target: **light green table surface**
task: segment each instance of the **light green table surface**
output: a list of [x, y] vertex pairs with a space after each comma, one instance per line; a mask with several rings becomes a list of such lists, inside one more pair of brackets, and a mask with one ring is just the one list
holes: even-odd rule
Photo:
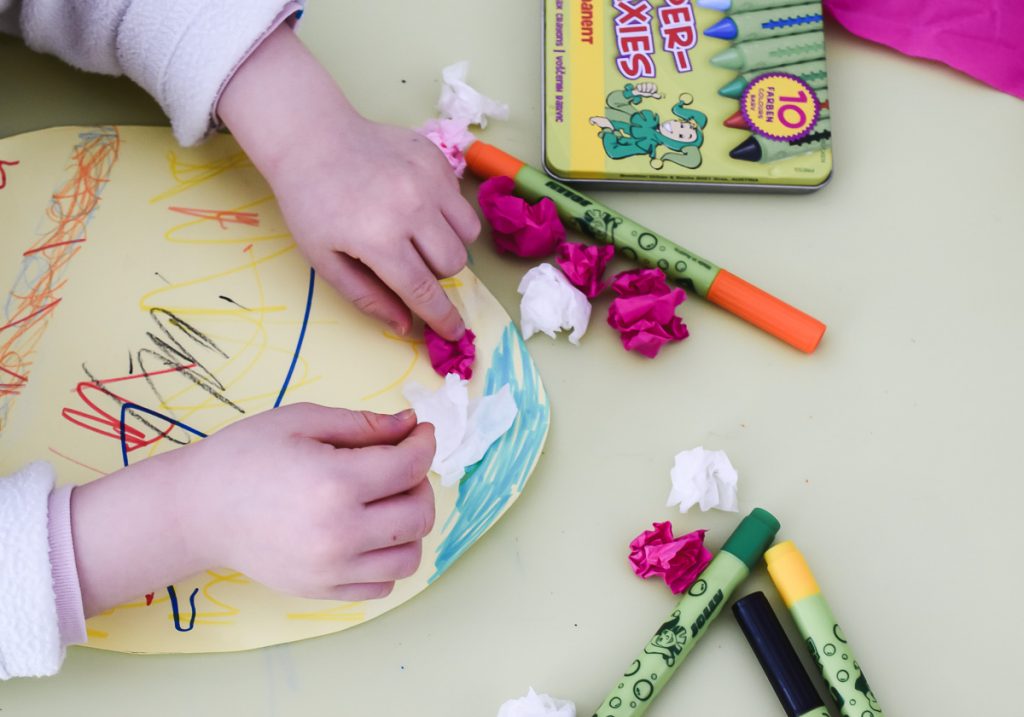
[[[1020, 619], [1024, 424], [1024, 218], [1021, 173], [1024, 163], [1024, 104], [934, 63], [912, 60], [833, 29], [828, 32], [835, 146], [835, 178], [823, 191], [807, 196], [601, 192], [598, 197], [826, 321], [830, 328], [817, 354], [804, 356], [694, 296], [682, 309], [693, 336], [652, 362], [624, 352], [603, 322], [604, 301], [581, 348], [540, 336], [529, 342], [552, 399], [553, 420], [547, 449], [524, 494], [508, 515], [427, 592], [382, 618], [335, 636], [246, 653], [145, 658], [73, 648], [59, 677], [0, 684], [0, 715], [284, 715], [484, 717], [531, 686], [577, 702], [580, 717], [589, 716], [675, 601], [662, 585], [633, 577], [625, 559], [629, 540], [655, 520], [674, 519], [680, 528], [708, 527], [708, 543], [716, 550], [738, 519], [727, 513], [681, 515], [664, 507], [673, 454], [696, 445], [726, 450], [740, 473], [741, 510], [763, 505], [781, 518], [782, 534], [800, 544], [853, 644], [881, 704], [890, 715], [1018, 714]], [[433, 113], [442, 66], [464, 58], [471, 62], [470, 82], [512, 106], [511, 120], [488, 127], [483, 137], [536, 164], [540, 157], [540, 3], [438, 0], [428, 2], [359, 3], [316, 1], [300, 33], [364, 112], [379, 120], [414, 126]], [[0, 136], [60, 124], [164, 122], [158, 108], [128, 81], [86, 76], [3, 38], [0, 42]], [[783, 714], [731, 615], [717, 622], [649, 711], [649, 716]], [[473, 251], [474, 268], [514, 318], [518, 316], [516, 285], [528, 265], [497, 256], [485, 235]], [[780, 603], [762, 567], [744, 585]]]

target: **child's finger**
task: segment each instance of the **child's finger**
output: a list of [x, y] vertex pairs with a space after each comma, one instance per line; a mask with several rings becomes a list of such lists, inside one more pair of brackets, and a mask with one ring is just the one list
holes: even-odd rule
[[428, 483], [422, 487], [433, 460], [436, 446], [432, 426], [428, 424], [419, 424], [398, 446], [374, 446], [358, 450], [349, 456], [348, 475], [359, 476], [358, 497], [363, 503], [370, 504], [418, 490], [416, 497], [422, 500], [432, 495]]
[[457, 195], [441, 208], [445, 219], [464, 244], [469, 244], [475, 241], [481, 232], [481, 225], [479, 217], [470, 204], [461, 195]]
[[358, 556], [352, 565], [346, 567], [346, 577], [354, 581], [365, 583], [391, 581], [406, 578], [414, 574], [420, 565], [422, 558], [422, 541], [418, 540], [395, 546], [371, 551]]
[[323, 599], [328, 599], [344, 601], [358, 601], [383, 598], [392, 592], [394, 585], [393, 581], [373, 583], [361, 583], [340, 585], [328, 591], [323, 595]]
[[388, 324], [398, 335], [405, 335], [411, 329], [411, 317], [408, 309], [399, 297], [366, 266], [358, 260], [337, 252], [327, 252], [325, 257], [315, 267], [322, 277], [361, 311]]
[[365, 507], [365, 527], [357, 547], [365, 552], [401, 545], [422, 539], [432, 530], [435, 518], [435, 505], [432, 487], [428, 480], [424, 479], [415, 487], [406, 493], [377, 501]]
[[286, 419], [310, 438], [341, 448], [358, 448], [383, 445], [394, 446], [405, 440], [416, 427], [415, 413], [408, 411], [393, 415], [328, 407], [310, 403], [286, 405], [276, 409], [278, 415]]
[[457, 310], [443, 290], [437, 280], [411, 242], [402, 242], [390, 251], [377, 253], [373, 258], [368, 256], [364, 260], [405, 303], [410, 309], [446, 340], [457, 341], [464, 333], [465, 325]]
[[434, 274], [439, 278], [446, 278], [456, 275], [465, 267], [468, 257], [466, 247], [447, 222], [439, 215], [435, 224], [421, 226], [418, 230], [413, 242], [423, 259]]

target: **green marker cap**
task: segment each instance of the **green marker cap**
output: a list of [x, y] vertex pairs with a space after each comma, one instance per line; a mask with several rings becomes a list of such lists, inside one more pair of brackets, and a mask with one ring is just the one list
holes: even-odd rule
[[780, 527], [779, 521], [769, 512], [760, 508], [755, 508], [749, 515], [744, 518], [728, 539], [722, 549], [734, 555], [746, 564], [751, 571], [767, 549], [772, 543]]

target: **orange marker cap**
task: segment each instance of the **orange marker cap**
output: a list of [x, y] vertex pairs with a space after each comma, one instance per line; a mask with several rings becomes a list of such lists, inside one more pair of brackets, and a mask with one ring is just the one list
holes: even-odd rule
[[496, 176], [506, 176], [513, 179], [525, 163], [495, 147], [481, 141], [476, 141], [465, 152], [466, 163], [473, 173], [484, 179]]
[[712, 283], [705, 298], [798, 349], [807, 353], [814, 352], [826, 329], [826, 325], [722, 268]]

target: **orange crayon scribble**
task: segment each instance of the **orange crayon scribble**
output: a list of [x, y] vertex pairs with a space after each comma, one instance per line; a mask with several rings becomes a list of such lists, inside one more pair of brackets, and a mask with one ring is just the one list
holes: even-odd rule
[[259, 226], [259, 215], [255, 212], [243, 212], [228, 210], [210, 210], [171, 206], [168, 210], [206, 220], [217, 221], [221, 229], [227, 229], [227, 223], [233, 223], [242, 224], [248, 226]]
[[4, 380], [0, 384], [0, 431], [15, 399], [28, 382], [34, 354], [49, 324], [55, 309], [62, 300], [59, 294], [66, 284], [65, 275], [70, 263], [87, 242], [87, 225], [99, 206], [100, 197], [119, 154], [120, 136], [116, 129], [108, 127], [82, 132], [69, 157], [67, 177], [53, 191], [44, 219], [50, 226], [49, 231], [42, 231], [31, 246], [25, 251], [14, 284], [7, 293], [7, 302], [0, 305], [0, 375]]

